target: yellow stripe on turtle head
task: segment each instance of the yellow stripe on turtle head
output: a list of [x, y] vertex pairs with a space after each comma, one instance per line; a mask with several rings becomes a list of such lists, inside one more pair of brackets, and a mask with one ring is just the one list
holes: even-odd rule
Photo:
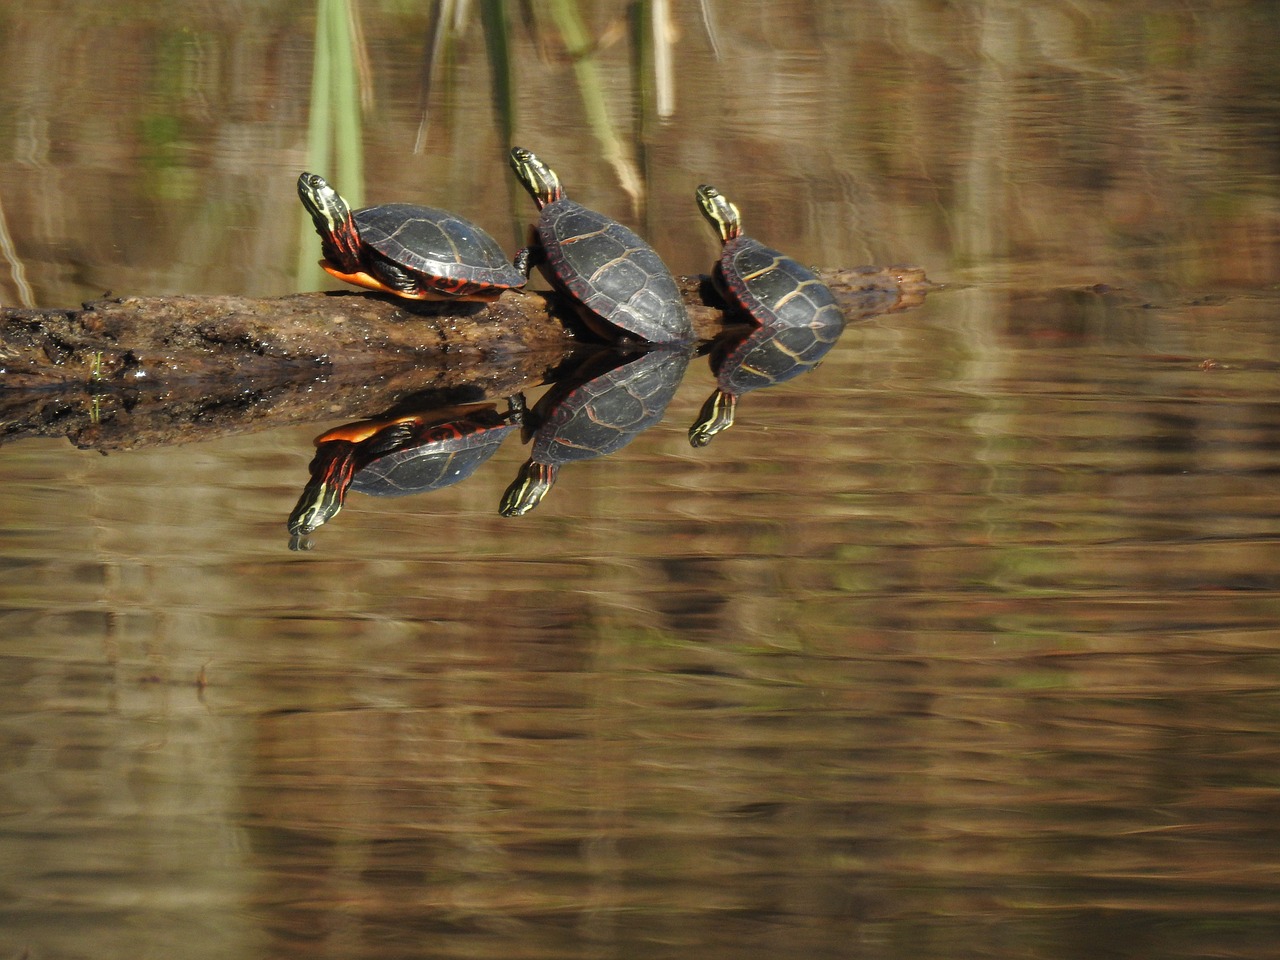
[[711, 185], [703, 184], [696, 188], [696, 197], [703, 215], [717, 232], [723, 243], [741, 235], [741, 219], [739, 209]]

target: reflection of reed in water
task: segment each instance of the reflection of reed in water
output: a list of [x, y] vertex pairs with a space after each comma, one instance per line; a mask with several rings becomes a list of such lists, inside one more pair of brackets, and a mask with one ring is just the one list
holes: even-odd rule
[[[645, 231], [679, 272], [698, 256], [692, 230], [670, 200], [688, 188], [692, 169], [715, 168], [727, 186], [748, 184], [776, 236], [806, 262], [831, 254], [831, 266], [910, 259], [953, 281], [957, 274], [1049, 286], [1085, 282], [1129, 283], [1139, 272], [1172, 283], [1265, 283], [1276, 274], [1274, 46], [1254, 16], [1268, 7], [1256, 0], [1218, 7], [1206, 19], [1147, 0], [1141, 3], [1055, 4], [1051, 14], [1015, 6], [949, 7], [925, 18], [907, 4], [820, 4], [799, 18], [794, 4], [757, 4], [759, 16], [731, 16], [732, 5], [716, 3], [724, 59], [710, 57], [695, 4], [672, 4], [677, 111], [659, 124], [632, 75], [631, 55], [602, 4], [582, 8], [608, 113], [628, 151], [637, 154], [653, 220]], [[10, 150], [2, 189], [9, 226], [39, 303], [61, 306], [103, 293], [296, 291], [300, 219], [287, 214], [289, 172], [308, 165], [357, 193], [362, 180], [299, 156], [309, 137], [307, 100], [322, 93], [309, 58], [314, 40], [335, 4], [316, 5], [315, 23], [292, 7], [206, 5], [195, 22], [172, 9], [159, 17], [78, 4], [53, 18], [19, 6], [0, 45], [14, 81], [4, 90]], [[417, 127], [418, 72], [405, 66], [420, 54], [432, 5], [365, 4], [358, 9], [363, 38], [339, 23], [353, 45], [348, 94], [329, 91], [329, 112], [357, 108], [369, 89], [362, 45], [378, 85], [377, 109], [333, 141], [333, 150], [366, 143], [365, 173], [391, 193], [411, 195], [428, 175], [500, 216], [499, 157], [509, 142], [490, 107], [495, 92], [482, 46], [463, 37], [446, 59], [453, 86], [435, 91], [426, 162], [408, 155]], [[575, 164], [602, 156], [557, 30], [544, 4], [506, 4], [520, 128]], [[91, 71], [61, 69], [83, 57], [86, 41], [113, 52]], [[546, 45], [517, 19], [529, 8], [545, 23]], [[603, 163], [588, 189], [605, 189], [619, 177]]]
[[0, 253], [9, 266], [15, 295], [19, 306], [33, 309], [36, 305], [33, 291], [25, 275], [25, 268], [14, 246], [2, 205], [0, 207]]
[[[362, 206], [364, 184], [362, 107], [372, 104], [372, 79], [357, 13], [350, 0], [317, 0], [311, 91], [307, 130], [307, 169], [324, 171], [325, 175], [344, 185], [347, 199], [353, 208]], [[309, 244], [300, 244], [296, 275], [299, 289], [315, 289], [324, 280]], [[304, 238], [310, 233], [310, 217], [303, 217], [301, 234]]]

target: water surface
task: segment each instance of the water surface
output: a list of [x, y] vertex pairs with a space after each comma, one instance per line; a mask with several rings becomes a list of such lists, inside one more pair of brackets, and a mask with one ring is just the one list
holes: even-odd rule
[[[711, 3], [720, 62], [695, 7], [678, 8], [676, 112], [658, 119], [611, 5], [581, 5], [599, 52], [602, 90], [645, 191], [635, 207], [595, 137], [554, 23], [531, 34], [512, 13], [520, 91], [515, 138], [552, 157], [579, 197], [642, 228], [678, 272], [706, 271], [715, 245], [692, 205], [692, 186], [711, 178], [742, 205], [750, 229], [805, 261], [836, 266], [914, 260], [947, 285], [919, 308], [854, 324], [815, 373], [742, 398], [736, 426], [694, 451], [686, 434], [714, 380], [698, 360], [659, 424], [614, 457], [567, 466], [543, 505], [519, 520], [495, 512], [527, 450], [510, 441], [466, 483], [403, 501], [354, 496], [306, 552], [289, 551], [285, 526], [323, 423], [105, 456], [56, 440], [20, 441], [0, 449], [0, 941], [13, 956], [50, 957], [944, 957], [1271, 956], [1277, 938], [1280, 560], [1275, 456], [1279, 441], [1274, 14], [1268, 5], [983, 5]], [[124, 292], [290, 293], [310, 249], [292, 189], [306, 149], [313, 5], [267, 3], [233, 18], [141, 4], [110, 18], [88, 3], [53, 15], [40, 3], [8, 6], [0, 193], [17, 263], [41, 306]], [[455, 204], [513, 244], [532, 208], [509, 184], [479, 23], [472, 23], [432, 93], [429, 148], [415, 155], [425, 17], [373, 2], [359, 7], [376, 96], [364, 119], [365, 197]]]

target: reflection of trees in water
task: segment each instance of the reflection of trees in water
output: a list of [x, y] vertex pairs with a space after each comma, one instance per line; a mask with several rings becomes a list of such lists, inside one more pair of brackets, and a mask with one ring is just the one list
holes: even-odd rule
[[[715, 59], [696, 5], [675, 8], [679, 68], [673, 113], [648, 131], [638, 171], [649, 198], [638, 225], [678, 273], [705, 259], [705, 243], [677, 200], [706, 175], [758, 203], [770, 237], [804, 261], [832, 264], [913, 259], [937, 274], [970, 267], [980, 277], [1024, 262], [1055, 283], [1136, 273], [1254, 283], [1275, 274], [1274, 23], [1268, 4], [1242, 3], [1211, 11], [1171, 11], [1164, 3], [987, 5], [974, 17], [972, 8], [913, 4], [761, 5], [749, 14], [714, 9], [721, 59]], [[8, 137], [13, 161], [0, 185], [17, 255], [40, 303], [73, 303], [107, 289], [132, 293], [292, 291], [299, 226], [291, 213], [290, 187], [300, 165], [312, 76], [313, 21], [283, 7], [108, 16], [90, 4], [47, 16], [19, 9], [0, 46], [14, 81], [0, 94], [16, 121]], [[526, 220], [502, 171], [507, 145], [479, 29], [461, 31], [451, 50], [447, 78], [437, 72], [427, 149], [414, 154], [420, 73], [429, 14], [381, 13], [375, 5], [359, 7], [372, 94], [362, 120], [369, 201], [426, 201], [428, 196], [459, 198], [454, 207], [505, 237]], [[575, 189], [616, 216], [630, 209], [589, 127], [580, 90], [555, 28], [511, 25], [515, 127], [544, 134], [535, 145], [575, 170]], [[629, 37], [593, 49], [605, 109], [618, 136], [634, 128], [642, 97], [632, 79], [632, 36], [610, 21], [611, 11], [582, 3], [584, 27], [591, 39]], [[92, 49], [113, 52], [77, 70]]]
[[[273, 939], [271, 955], [338, 953], [644, 954], [676, 945], [740, 956], [843, 955], [857, 942], [923, 956], [1000, 955], [1272, 955], [1276, 941], [1274, 835], [1274, 324], [1253, 304], [1170, 304], [1157, 314], [1100, 289], [1063, 298], [957, 290], [933, 309], [854, 329], [805, 387], [759, 397], [752, 420], [695, 461], [682, 435], [703, 393], [673, 402], [679, 428], [648, 433], [515, 537], [493, 512], [506, 475], [439, 494], [463, 519], [371, 514], [342, 553], [282, 559], [278, 523], [302, 459], [228, 437], [215, 455], [110, 457], [90, 473], [81, 459], [8, 458], [9, 590], [5, 778], [15, 906], [5, 922], [39, 953], [102, 954], [122, 935], [135, 951], [224, 956], [227, 939]], [[682, 42], [677, 110], [648, 149], [653, 241], [678, 270], [705, 269], [710, 250], [686, 199], [696, 165], [749, 192], [772, 241], [808, 262], [920, 259], [942, 278], [957, 246], [975, 275], [1037, 285], [1133, 279], [1209, 282], [1274, 276], [1274, 31], [1262, 3], [1182, 14], [1157, 3], [983, 7], [768, 4], [718, 19], [725, 62]], [[311, 24], [238, 4], [235, 24], [170, 4], [130, 23], [86, 3], [52, 17], [19, 9], [4, 32], [12, 162], [1, 169], [5, 215], [39, 301], [65, 303], [102, 291], [291, 290], [294, 197]], [[368, 127], [370, 182], [386, 197], [420, 199], [423, 181], [443, 182], [484, 222], [503, 222], [502, 140], [488, 128], [485, 64], [464, 44], [431, 149], [409, 162], [420, 31], [364, 4], [380, 104]], [[627, 205], [582, 127], [564, 63], [520, 47], [522, 114], [617, 212]], [[629, 109], [624, 52], [598, 51], [620, 114]]]

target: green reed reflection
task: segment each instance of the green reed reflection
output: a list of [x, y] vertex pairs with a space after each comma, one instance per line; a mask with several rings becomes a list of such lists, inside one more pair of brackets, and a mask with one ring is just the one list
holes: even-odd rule
[[[344, 195], [354, 208], [362, 205], [364, 184], [361, 104], [371, 98], [362, 38], [351, 0], [318, 0], [308, 130], [307, 169], [321, 171], [341, 185]], [[323, 275], [315, 259], [314, 245], [305, 241], [300, 244], [296, 273], [300, 288], [312, 288], [322, 283]], [[300, 217], [303, 238], [310, 238], [311, 221], [304, 210]]]
[[622, 187], [631, 199], [634, 207], [638, 208], [642, 203], [644, 191], [638, 171], [629, 156], [613, 124], [609, 107], [604, 95], [598, 64], [592, 52], [592, 45], [575, 0], [549, 0], [548, 7], [573, 63], [577, 84], [589, 125], [602, 150], [603, 158], [614, 170]]

